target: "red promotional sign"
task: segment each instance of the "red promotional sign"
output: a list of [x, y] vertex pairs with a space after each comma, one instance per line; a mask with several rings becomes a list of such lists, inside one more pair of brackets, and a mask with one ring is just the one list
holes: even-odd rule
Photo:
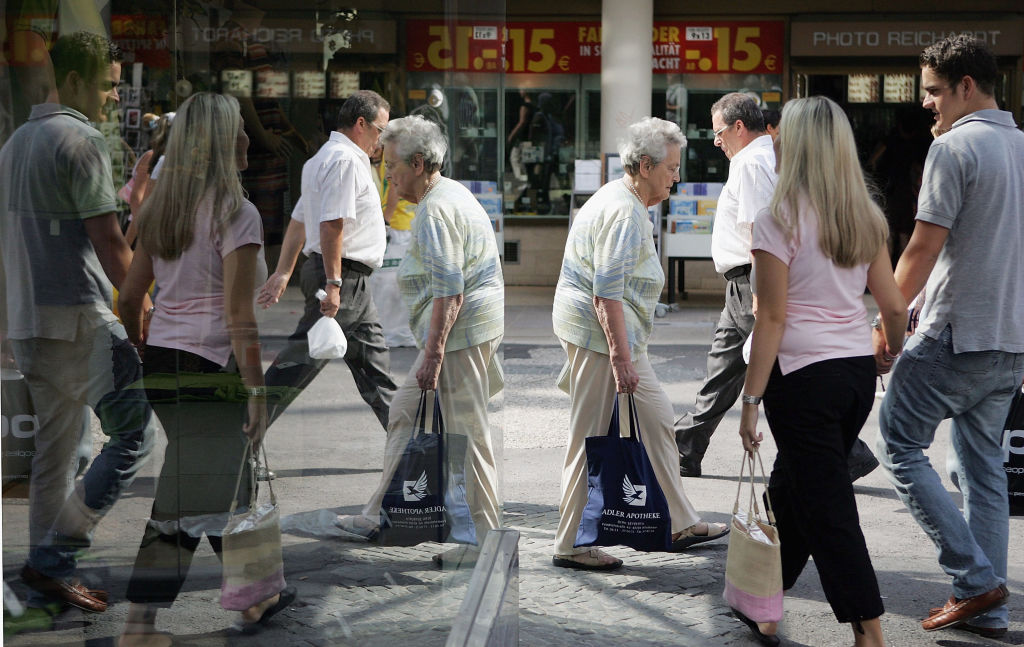
[[[459, 21], [452, 27], [442, 21], [409, 21], [407, 25], [407, 69], [414, 71], [496, 72], [502, 69], [509, 73], [557, 73], [590, 74], [601, 73], [601, 27], [599, 22], [515, 22]], [[781, 21], [695, 21], [691, 22], [655, 22], [652, 32], [652, 70], [656, 73], [754, 73], [781, 74], [784, 43], [784, 27]]]
[[132, 62], [141, 62], [150, 67], [171, 68], [171, 57], [167, 39], [168, 35], [167, 21], [165, 17], [153, 15], [113, 15], [111, 19], [111, 36], [115, 43], [126, 52], [135, 54]]

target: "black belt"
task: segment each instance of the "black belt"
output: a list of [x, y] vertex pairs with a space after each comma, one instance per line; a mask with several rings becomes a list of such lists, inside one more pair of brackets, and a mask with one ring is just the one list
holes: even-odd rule
[[373, 273], [373, 268], [360, 262], [344, 258], [342, 260], [342, 268], [350, 270], [363, 275], [368, 276]]
[[[369, 276], [373, 273], [373, 268], [360, 262], [344, 258], [342, 258], [342, 270], [349, 270], [362, 275]], [[313, 252], [309, 255], [323, 258], [320, 253]]]
[[724, 276], [726, 280], [733, 280], [741, 276], [749, 276], [751, 272], [752, 267], [751, 263], [735, 267], [725, 272]]

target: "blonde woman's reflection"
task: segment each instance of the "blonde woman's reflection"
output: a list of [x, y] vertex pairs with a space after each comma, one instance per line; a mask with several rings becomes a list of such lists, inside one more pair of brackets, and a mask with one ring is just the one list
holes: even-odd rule
[[[237, 172], [246, 166], [247, 137], [242, 127], [238, 102], [233, 97], [201, 92], [182, 103], [169, 139], [160, 178], [139, 213], [139, 245], [118, 301], [130, 339], [144, 351], [144, 383], [147, 397], [164, 426], [168, 443], [153, 506], [126, 592], [131, 605], [120, 645], [170, 644], [169, 636], [155, 632], [156, 610], [172, 605], [188, 573], [192, 557], [204, 533], [217, 555], [248, 439], [259, 444], [267, 427], [267, 410], [254, 303], [255, 291], [267, 275], [262, 254], [262, 226], [258, 210], [244, 197]], [[249, 631], [291, 603], [296, 591], [289, 586], [241, 613], [241, 628]], [[159, 306], [148, 312], [142, 307], [146, 292], [154, 277], [161, 287]], [[247, 501], [253, 482], [245, 477], [237, 501]]]

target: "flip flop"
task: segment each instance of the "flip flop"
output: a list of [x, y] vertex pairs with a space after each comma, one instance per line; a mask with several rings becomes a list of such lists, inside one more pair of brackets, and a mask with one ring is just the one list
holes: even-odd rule
[[256, 633], [261, 630], [262, 626], [266, 626], [268, 622], [274, 615], [288, 607], [295, 601], [297, 594], [295, 587], [291, 586], [288, 586], [279, 593], [279, 600], [273, 605], [265, 610], [258, 621], [250, 623], [238, 622], [235, 626], [236, 630], [243, 634], [250, 635]]
[[739, 611], [734, 608], [731, 608], [733, 615], [750, 629], [756, 640], [766, 647], [775, 647], [781, 644], [781, 641], [776, 634], [765, 634], [761, 632], [757, 622], [752, 620]]
[[[729, 534], [730, 530], [729, 525], [706, 522], [708, 529], [706, 535], [696, 535], [692, 534], [692, 526], [684, 530], [682, 536], [672, 541], [669, 552], [679, 552], [698, 544], [715, 540], [723, 537]], [[711, 534], [712, 526], [722, 526], [722, 530], [715, 534]]]

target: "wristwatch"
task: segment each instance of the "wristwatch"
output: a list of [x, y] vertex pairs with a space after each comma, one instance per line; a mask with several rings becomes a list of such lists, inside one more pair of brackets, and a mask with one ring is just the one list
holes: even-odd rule
[[881, 323], [881, 315], [877, 314], [872, 320], [870, 324], [873, 329], [878, 330], [882, 330]]
[[743, 394], [741, 400], [743, 404], [759, 405], [762, 400], [762, 396], [755, 396]]
[[334, 285], [340, 288], [342, 285], [342, 278], [330, 279], [332, 278], [327, 278], [325, 282], [329, 285]]

